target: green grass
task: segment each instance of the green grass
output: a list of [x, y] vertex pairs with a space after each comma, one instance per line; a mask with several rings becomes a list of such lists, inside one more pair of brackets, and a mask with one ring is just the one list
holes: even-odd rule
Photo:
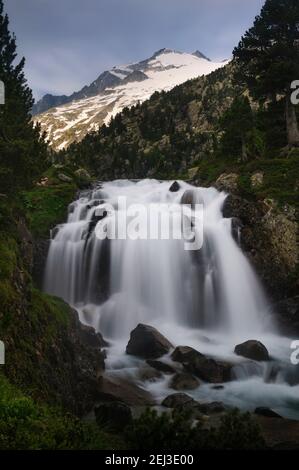
[[65, 219], [68, 205], [73, 201], [77, 188], [76, 183], [62, 183], [54, 186], [44, 187], [37, 187], [30, 191], [24, 192], [23, 195], [27, 218], [29, 223], [29, 227], [32, 233], [36, 237], [47, 237], [49, 234], [49, 230], [54, 227], [57, 223], [61, 222]]
[[[244, 197], [260, 199], [270, 198], [276, 200], [279, 205], [289, 204], [298, 207], [299, 201], [298, 195], [299, 181], [299, 152], [293, 151], [291, 155], [287, 158], [258, 159], [243, 163], [237, 161], [229, 158], [217, 158], [209, 160], [204, 160], [198, 163], [199, 170], [198, 175], [201, 180], [206, 186], [216, 181], [219, 176], [223, 173], [230, 173], [234, 172], [239, 174], [239, 188], [241, 193]], [[255, 189], [251, 187], [250, 177], [257, 171], [264, 173], [264, 180], [262, 185]]]
[[69, 449], [73, 450], [104, 449], [113, 449], [117, 450], [126, 448], [122, 438], [116, 435], [109, 434], [105, 429], [101, 429], [94, 423], [90, 423], [84, 422], [71, 414], [63, 412], [61, 409], [40, 404], [35, 402], [30, 398], [26, 396], [15, 387], [11, 385], [7, 379], [0, 372], [0, 450], [60, 450]]

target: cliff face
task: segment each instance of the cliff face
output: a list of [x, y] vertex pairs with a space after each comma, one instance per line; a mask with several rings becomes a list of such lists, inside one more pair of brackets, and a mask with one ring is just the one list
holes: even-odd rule
[[101, 350], [101, 339], [93, 329], [80, 324], [77, 313], [61, 300], [44, 294], [32, 285], [31, 274], [34, 262], [33, 255], [33, 239], [26, 225], [25, 219], [20, 215], [13, 215], [5, 232], [1, 232], [0, 301], [0, 336], [5, 345], [6, 353], [6, 363], [3, 369], [6, 376], [21, 389], [36, 399], [63, 406], [67, 409], [79, 415], [89, 410], [93, 405], [98, 389], [99, 379], [104, 369], [104, 354]]

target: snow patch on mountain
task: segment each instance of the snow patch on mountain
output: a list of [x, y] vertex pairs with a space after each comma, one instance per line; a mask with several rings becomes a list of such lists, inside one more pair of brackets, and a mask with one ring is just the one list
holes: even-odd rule
[[[89, 132], [95, 130], [104, 123], [108, 124], [112, 117], [127, 107], [131, 107], [139, 102], [147, 100], [156, 91], [168, 91], [190, 79], [209, 74], [218, 68], [223, 66], [229, 61], [217, 62], [211, 61], [198, 51], [192, 54], [166, 49], [161, 49], [148, 59], [139, 62], [116, 67], [100, 75], [89, 87], [85, 87], [79, 92], [75, 93], [70, 97], [71, 101], [67, 103], [50, 109], [34, 117], [34, 120], [40, 122], [42, 130], [47, 132], [49, 141], [54, 149], [59, 150], [65, 148], [72, 142], [81, 140]], [[80, 98], [72, 99], [73, 95]]]

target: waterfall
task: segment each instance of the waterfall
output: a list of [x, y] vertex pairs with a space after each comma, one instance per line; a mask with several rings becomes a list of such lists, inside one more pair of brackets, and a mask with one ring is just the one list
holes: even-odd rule
[[[223, 328], [229, 333], [251, 332], [255, 335], [265, 327], [267, 306], [262, 290], [250, 265], [232, 236], [231, 220], [222, 218], [222, 208], [226, 195], [213, 188], [195, 188], [186, 183], [180, 182], [180, 191], [169, 192], [170, 183], [150, 180], [140, 182], [118, 181], [103, 184], [101, 188], [83, 193], [79, 199], [70, 205], [67, 223], [60, 226], [51, 242], [46, 269], [45, 290], [62, 298], [73, 305], [99, 305], [96, 316], [91, 323], [107, 337], [128, 336], [129, 332], [140, 322], [151, 324], [155, 320], [172, 324], [206, 328]], [[184, 240], [165, 239], [129, 240], [99, 240], [90, 228], [98, 207], [110, 203], [119, 211], [118, 196], [125, 196], [129, 204], [138, 203], [147, 207], [156, 203], [180, 205], [184, 194], [203, 204], [204, 211], [203, 218], [204, 235], [202, 249], [197, 251], [184, 250]], [[145, 218], [140, 224], [146, 223]]]
[[[211, 390], [206, 384], [198, 388], [197, 397], [208, 397], [241, 407], [258, 406], [261, 402], [268, 406], [272, 401], [277, 409], [290, 416], [290, 411], [285, 411], [283, 402], [299, 405], [294, 388], [286, 385], [283, 372], [276, 374], [277, 385], [271, 382], [273, 365], [252, 365], [233, 354], [234, 346], [239, 342], [249, 339], [264, 341], [275, 359], [289, 366], [289, 340], [278, 336], [270, 314], [267, 299], [250, 263], [243, 253], [233, 233], [232, 220], [223, 217], [222, 210], [227, 195], [212, 188], [196, 188], [180, 180], [177, 191], [170, 191], [171, 181], [146, 180], [136, 181], [118, 180], [100, 184], [92, 190], [81, 192], [78, 199], [69, 206], [67, 222], [59, 226], [53, 231], [45, 270], [44, 289], [49, 293], [61, 297], [78, 310], [81, 321], [101, 332], [111, 345], [107, 359], [108, 369], [132, 368], [132, 359], [123, 353], [131, 330], [141, 323], [155, 326], [175, 344], [189, 345], [208, 355], [237, 363], [234, 369], [234, 380], [223, 390]], [[96, 234], [98, 227], [105, 224], [109, 228], [110, 215], [101, 218], [97, 215], [99, 208], [113, 207], [119, 217], [118, 224], [122, 224], [124, 208], [119, 197], [126, 198], [127, 207], [137, 203], [146, 208], [162, 204], [164, 213], [179, 211], [183, 203], [203, 204], [203, 244], [200, 250], [185, 250], [185, 239], [171, 239], [163, 231], [158, 239], [99, 239]], [[166, 389], [156, 384], [151, 391], [159, 397], [165, 396]], [[139, 228], [144, 229], [148, 220], [145, 213], [139, 217]], [[255, 392], [249, 393], [247, 387], [254, 387]]]

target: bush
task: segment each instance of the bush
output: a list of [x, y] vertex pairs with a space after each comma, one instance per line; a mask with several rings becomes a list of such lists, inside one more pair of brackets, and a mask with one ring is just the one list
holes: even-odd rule
[[0, 374], [0, 450], [60, 450], [69, 449], [74, 450], [97, 449], [119, 449], [124, 448], [124, 444], [118, 436], [112, 436], [102, 429], [100, 429], [93, 423], [86, 423], [71, 414], [62, 412], [62, 410], [35, 403], [31, 398], [25, 396], [17, 389], [10, 384], [5, 377]]
[[147, 410], [126, 429], [125, 436], [128, 442], [129, 448], [140, 450], [156, 449], [163, 450], [174, 450], [183, 449], [188, 451], [195, 450], [230, 449], [239, 450], [260, 449], [264, 447], [264, 442], [257, 425], [252, 419], [249, 413], [241, 414], [238, 410], [234, 410], [225, 414], [221, 419], [219, 427], [207, 429], [203, 427], [203, 420], [194, 421], [189, 413], [174, 411], [170, 414], [166, 413], [159, 414], [154, 410]]

